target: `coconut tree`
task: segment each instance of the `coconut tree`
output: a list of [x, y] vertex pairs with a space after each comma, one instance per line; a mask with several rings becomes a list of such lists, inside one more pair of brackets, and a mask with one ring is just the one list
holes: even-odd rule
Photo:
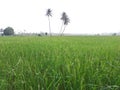
[[[63, 12], [62, 15], [61, 20], [63, 21], [62, 24], [60, 32], [61, 34], [62, 36], [64, 32], [66, 28], [66, 27], [70, 21], [70, 20], [65, 12]], [[64, 26], [64, 28], [62, 27]], [[63, 28], [63, 31], [62, 29]], [[63, 33], [61, 33], [61, 32], [62, 32]]]
[[59, 34], [61, 34], [63, 26], [64, 26], [64, 21], [67, 15], [66, 16], [66, 12], [64, 12], [63, 11], [62, 16], [60, 19], [62, 20], [62, 23], [61, 28]]
[[67, 16], [64, 21], [64, 27], [63, 31], [61, 35], [63, 35], [64, 31], [65, 31], [66, 27], [70, 21], [70, 20]]
[[52, 16], [52, 10], [51, 9], [47, 9], [46, 14], [46, 16], [48, 16], [49, 28], [49, 33], [51, 37], [51, 29], [50, 20], [50, 16]]

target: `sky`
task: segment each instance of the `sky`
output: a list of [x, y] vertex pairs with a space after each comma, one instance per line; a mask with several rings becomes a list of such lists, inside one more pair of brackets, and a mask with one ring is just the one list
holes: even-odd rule
[[70, 23], [68, 24], [64, 33], [79, 34], [95, 34], [120, 32], [120, 0], [0, 0], [0, 28], [4, 28], [3, 29], [9, 26], [14, 28], [14, 29], [16, 33], [23, 32], [39, 33], [42, 32], [49, 32], [48, 21], [48, 19], [46, 15], [46, 11], [49, 7], [52, 11], [52, 17], [50, 18], [51, 22], [51, 29], [53, 33], [59, 33], [62, 23], [62, 21], [60, 20], [62, 12], [66, 12], [68, 16], [70, 19]]

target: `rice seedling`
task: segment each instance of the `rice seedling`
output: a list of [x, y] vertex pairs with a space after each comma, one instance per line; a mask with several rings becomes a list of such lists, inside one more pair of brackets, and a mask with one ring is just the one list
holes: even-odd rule
[[119, 43], [120, 37], [118, 36], [76, 36], [72, 36], [70, 37], [50, 37], [52, 38], [46, 37], [0, 37], [0, 90], [119, 90], [120, 88], [120, 41]]

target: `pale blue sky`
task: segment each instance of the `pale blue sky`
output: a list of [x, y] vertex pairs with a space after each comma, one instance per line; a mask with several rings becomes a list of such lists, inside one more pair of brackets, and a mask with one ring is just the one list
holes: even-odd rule
[[61, 23], [60, 16], [61, 18], [61, 14], [64, 10], [67, 13], [70, 19], [71, 20], [66, 29], [65, 33], [77, 33], [75, 34], [91, 33], [118, 32], [120, 32], [120, 0], [0, 0], [0, 28], [4, 28], [8, 26], [10, 26], [14, 28], [16, 32], [22, 32], [25, 30], [28, 32], [49, 32], [48, 25], [48, 20], [46, 16], [45, 15], [47, 8], [51, 8], [53, 12], [53, 16], [51, 19], [51, 24], [52, 32], [54, 32], [56, 33], [60, 31]]

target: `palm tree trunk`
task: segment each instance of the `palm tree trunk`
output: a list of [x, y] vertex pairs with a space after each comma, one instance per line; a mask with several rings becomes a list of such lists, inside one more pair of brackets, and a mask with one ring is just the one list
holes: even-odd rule
[[50, 21], [50, 17], [48, 15], [49, 27], [49, 34], [51, 37], [51, 28]]
[[64, 23], [63, 21], [61, 27], [59, 34], [61, 37], [62, 30]]
[[64, 28], [62, 34], [61, 32], [61, 36], [62, 36], [66, 28], [66, 25], [64, 25]]

